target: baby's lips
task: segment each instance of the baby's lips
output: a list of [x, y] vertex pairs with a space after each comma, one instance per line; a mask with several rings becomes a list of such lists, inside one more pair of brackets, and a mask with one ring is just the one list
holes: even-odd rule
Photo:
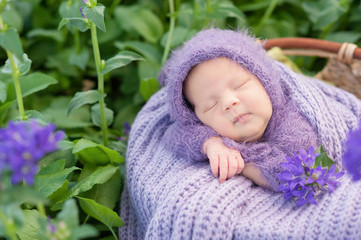
[[236, 122], [243, 123], [247, 121], [248, 117], [250, 114], [248, 113], [242, 113], [244, 114], [240, 114], [234, 118], [233, 123], [235, 124]]

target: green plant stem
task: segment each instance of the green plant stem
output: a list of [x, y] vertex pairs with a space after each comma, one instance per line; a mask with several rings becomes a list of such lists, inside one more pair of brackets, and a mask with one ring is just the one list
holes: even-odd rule
[[332, 30], [333, 24], [332, 22], [331, 24], [330, 24], [324, 28], [322, 32], [319, 37], [321, 39], [325, 39], [325, 38], [330, 31]]
[[170, 25], [167, 39], [161, 63], [162, 66], [165, 62], [167, 60], [170, 49], [170, 47], [174, 30], [175, 24], [174, 8], [174, 4], [173, 0], [169, 0], [169, 7], [170, 21]]
[[211, 11], [211, 5], [210, 0], [208, 0], [206, 1], [207, 9], [207, 13], [210, 13]]
[[0, 208], [0, 219], [4, 225], [7, 233], [10, 240], [18, 240], [17, 236], [16, 235], [15, 228], [11, 222], [9, 222], [8, 218], [5, 216], [1, 210]]
[[1, 14], [0, 16], [0, 30], [3, 30], [4, 29], [4, 25], [3, 21], [1, 17]]
[[38, 203], [37, 206], [37, 208], [40, 213], [42, 217], [47, 218], [45, 209], [43, 204], [42, 203]]
[[[98, 92], [103, 95], [104, 95], [104, 75], [100, 73], [102, 68], [100, 54], [98, 41], [97, 36], [96, 26], [92, 21], [91, 24], [91, 37], [92, 41], [94, 58], [96, 66], [98, 81]], [[103, 142], [106, 147], [108, 145], [108, 141], [107, 132], [108, 131], [106, 122], [105, 113], [105, 106], [104, 97], [102, 97], [99, 101], [100, 109], [101, 123], [101, 127], [103, 138]]]
[[277, 5], [279, 0], [271, 0], [271, 2], [261, 19], [255, 30], [255, 33], [258, 34], [262, 29], [269, 18]]
[[121, 0], [114, 0], [112, 3], [112, 4], [109, 9], [110, 16], [111, 15], [112, 15], [116, 6], [118, 6], [121, 2]]
[[112, 233], [115, 240], [118, 240], [118, 238], [113, 230], [114, 229], [109, 228], [111, 232]]
[[22, 120], [25, 120], [26, 118], [25, 114], [23, 101], [20, 83], [19, 80], [19, 70], [15, 62], [12, 54], [10, 51], [6, 51], [11, 65], [12, 71], [12, 75], [14, 82], [15, 89], [16, 95], [19, 111], [20, 116]]

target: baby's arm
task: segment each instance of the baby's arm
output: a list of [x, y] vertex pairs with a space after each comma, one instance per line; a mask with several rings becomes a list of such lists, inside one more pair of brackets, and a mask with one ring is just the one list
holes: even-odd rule
[[266, 179], [263, 175], [261, 171], [258, 167], [253, 165], [249, 163], [247, 163], [244, 168], [242, 172], [242, 175], [253, 181], [253, 182], [259, 186], [270, 189], [271, 187], [267, 180]]

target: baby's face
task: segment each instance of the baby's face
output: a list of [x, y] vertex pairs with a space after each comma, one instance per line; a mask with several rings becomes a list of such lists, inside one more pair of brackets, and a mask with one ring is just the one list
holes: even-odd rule
[[264, 133], [272, 115], [272, 105], [269, 97], [263, 86], [257, 78], [238, 64], [227, 58], [217, 58], [202, 63], [193, 68], [185, 83], [184, 89], [186, 97], [194, 107], [195, 115], [205, 124], [212, 128], [221, 135], [237, 141], [254, 141], [259, 139]]

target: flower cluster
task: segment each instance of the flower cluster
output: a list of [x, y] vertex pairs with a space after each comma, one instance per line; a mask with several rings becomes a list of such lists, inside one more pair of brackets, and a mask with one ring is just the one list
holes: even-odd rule
[[16, 122], [9, 122], [8, 127], [0, 130], [0, 174], [6, 170], [10, 170], [12, 184], [18, 184], [24, 180], [28, 185], [32, 185], [34, 181], [34, 177], [37, 172], [38, 168], [37, 164], [39, 160], [49, 153], [58, 150], [58, 142], [64, 138], [65, 134], [61, 131], [55, 132], [55, 125], [50, 124], [43, 126], [34, 120], [28, 120], [30, 121]]
[[314, 195], [320, 191], [326, 191], [333, 192], [339, 183], [337, 179], [343, 176], [344, 172], [337, 172], [335, 165], [331, 159], [332, 164], [327, 165], [321, 161], [315, 161], [321, 154], [319, 153], [316, 154], [314, 149], [312, 146], [307, 150], [301, 149], [298, 154], [295, 152], [293, 157], [286, 156], [287, 161], [281, 164], [284, 171], [277, 176], [281, 182], [279, 190], [283, 192], [285, 199], [289, 199], [294, 198], [298, 199], [297, 204], [298, 206], [302, 206], [308, 202], [312, 204], [317, 204]]
[[356, 181], [361, 179], [361, 122], [360, 125], [358, 129], [350, 132], [348, 135], [348, 138], [345, 144], [346, 150], [343, 155], [343, 163], [346, 169], [351, 175], [353, 180]]

